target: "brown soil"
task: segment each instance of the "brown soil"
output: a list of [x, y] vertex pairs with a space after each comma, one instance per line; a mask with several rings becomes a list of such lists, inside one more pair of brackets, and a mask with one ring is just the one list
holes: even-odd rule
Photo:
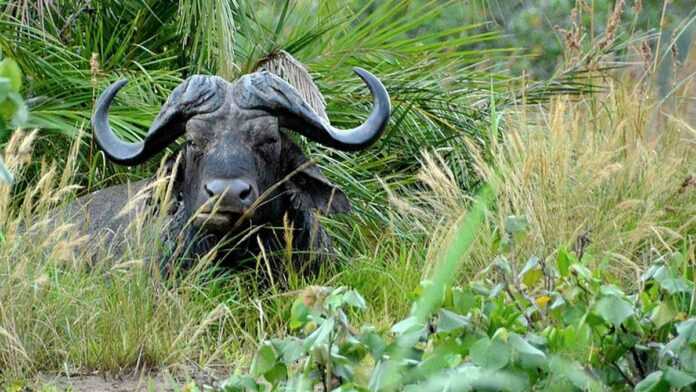
[[203, 372], [186, 372], [189, 376], [174, 376], [167, 371], [156, 373], [127, 373], [116, 376], [96, 373], [88, 374], [72, 374], [68, 376], [63, 374], [43, 374], [38, 377], [34, 385], [28, 390], [41, 391], [99, 392], [167, 391], [189, 391], [194, 385], [201, 391], [209, 391], [214, 390], [222, 379]]

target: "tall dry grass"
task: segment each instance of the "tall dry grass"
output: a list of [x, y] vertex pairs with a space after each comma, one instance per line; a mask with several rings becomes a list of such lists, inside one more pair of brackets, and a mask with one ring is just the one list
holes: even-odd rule
[[[543, 107], [526, 107], [500, 117], [500, 124], [505, 124], [505, 130], [494, 128], [491, 133], [501, 133], [484, 150], [470, 146], [476, 152], [475, 169], [484, 180], [497, 188], [497, 205], [488, 215], [488, 221], [466, 263], [468, 277], [490, 264], [497, 254], [507, 254], [518, 266], [532, 256], [552, 259], [559, 248], [564, 247], [583, 255], [586, 262], [614, 271], [617, 277], [631, 279], [657, 257], [668, 252], [683, 251], [693, 260], [696, 246], [696, 130], [679, 111], [667, 112], [658, 100], [646, 96], [644, 90], [629, 85], [611, 82], [606, 93], [577, 101], [560, 97]], [[425, 154], [420, 178], [427, 189], [407, 197], [393, 197], [396, 206], [405, 214], [409, 225], [434, 234], [432, 238], [437, 243], [438, 234], [469, 206], [467, 194], [461, 191], [454, 174], [437, 156]], [[518, 222], [526, 220], [529, 224], [523, 235], [517, 235], [511, 251], [502, 246], [510, 235], [505, 229], [513, 217]]]
[[[0, 387], [10, 384], [28, 386], [40, 374], [117, 374], [166, 369], [183, 379], [192, 374], [211, 373], [248, 364], [260, 341], [267, 336], [283, 334], [287, 329], [287, 319], [294, 295], [310, 284], [336, 284], [359, 285], [365, 272], [373, 275], [376, 268], [372, 260], [364, 260], [343, 274], [335, 274], [332, 266], [320, 269], [316, 275], [305, 276], [289, 262], [284, 282], [274, 282], [271, 267], [264, 252], [257, 258], [256, 267], [234, 272], [221, 272], [212, 266], [217, 246], [188, 265], [188, 260], [173, 260], [173, 268], [161, 269], [162, 252], [180, 254], [183, 249], [171, 249], [172, 244], [163, 240], [162, 233], [168, 222], [167, 208], [171, 194], [171, 182], [163, 166], [143, 192], [132, 195], [124, 209], [113, 214], [128, 213], [132, 219], [120, 247], [102, 239], [89, 238], [81, 232], [72, 215], [59, 213], [76, 196], [75, 175], [79, 138], [64, 166], [58, 167], [47, 160], [41, 163], [41, 174], [27, 185], [15, 188], [0, 182], [0, 372]], [[25, 181], [23, 171], [37, 157], [32, 154], [32, 144], [37, 134], [15, 131], [4, 152], [4, 161], [19, 181]], [[392, 283], [391, 268], [400, 261], [396, 258], [385, 265], [382, 280]], [[155, 201], [144, 209], [142, 201], [145, 196]], [[408, 269], [398, 266], [402, 273], [411, 272], [418, 266]], [[375, 318], [384, 316], [378, 310]]]
[[[96, 260], [83, 244], [90, 244], [71, 222], [54, 221], [54, 209], [74, 197], [75, 147], [65, 168], [44, 161], [41, 175], [21, 193], [0, 184], [0, 358], [0, 381], [31, 378], [39, 372], [123, 371], [152, 368], [188, 369], [199, 367], [248, 365], [257, 343], [266, 337], [286, 334], [292, 296], [307, 285], [351, 286], [363, 293], [371, 305], [363, 320], [384, 329], [408, 312], [411, 294], [430, 271], [451, 226], [471, 205], [456, 173], [467, 173], [470, 162], [461, 160], [462, 169], [446, 165], [436, 152], [424, 155], [419, 179], [425, 186], [422, 191], [392, 197], [396, 210], [384, 208], [392, 226], [375, 228], [348, 218], [353, 231], [350, 238], [341, 238], [339, 253], [351, 262], [307, 278], [298, 273], [284, 285], [258, 284], [267, 278], [268, 265], [261, 256], [256, 269], [220, 276], [210, 274], [208, 257], [176, 279], [161, 276], [156, 259], [166, 207], [158, 209], [160, 215], [137, 214], [129, 229], [132, 235], [123, 255], [109, 254]], [[658, 100], [645, 96], [645, 89], [614, 82], [605, 94], [573, 101], [561, 97], [542, 107], [523, 107], [511, 113], [493, 113], [490, 143], [485, 149], [468, 146], [476, 154], [474, 168], [485, 181], [496, 186], [497, 200], [463, 264], [465, 279], [489, 265], [496, 255], [504, 253], [519, 265], [532, 255], [552, 259], [559, 248], [581, 245], [585, 262], [597, 268], [608, 268], [627, 281], [659, 255], [679, 248], [693, 260], [696, 241], [695, 130], [683, 113], [689, 107], [678, 105], [668, 112]], [[22, 168], [32, 159], [31, 146], [34, 135], [17, 132], [5, 152], [5, 161], [21, 180]], [[516, 238], [512, 252], [502, 249], [509, 216], [527, 217], [526, 235]], [[155, 180], [152, 191], [160, 203], [167, 203], [167, 178]], [[108, 243], [95, 247], [108, 250]]]
[[[220, 348], [234, 346], [228, 341], [239, 338], [234, 334], [220, 334], [220, 326], [224, 325], [233, 332], [232, 313], [225, 302], [211, 301], [202, 289], [203, 281], [215, 282], [205, 271], [205, 261], [184, 278], [162, 277], [157, 259], [159, 231], [156, 216], [140, 213], [128, 229], [132, 234], [122, 255], [102, 253], [96, 261], [94, 249], [109, 249], [109, 243], [90, 244], [73, 223], [58, 218], [55, 209], [74, 197], [73, 171], [77, 150], [75, 146], [64, 169], [44, 161], [39, 178], [22, 192], [13, 192], [8, 184], [0, 184], [0, 309], [0, 385], [15, 379], [26, 379], [40, 372], [63, 372], [69, 374], [92, 370], [119, 372], [124, 369], [143, 369], [206, 363], [221, 359]], [[21, 178], [22, 167], [31, 160], [31, 146], [36, 134], [17, 131], [5, 149], [5, 161], [9, 168]], [[168, 181], [154, 181], [154, 195], [164, 195]]]

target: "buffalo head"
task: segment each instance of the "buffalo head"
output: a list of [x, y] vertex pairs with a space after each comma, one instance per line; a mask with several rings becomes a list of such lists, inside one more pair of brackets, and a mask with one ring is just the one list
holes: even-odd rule
[[197, 75], [190, 77], [175, 88], [150, 127], [144, 141], [129, 144], [117, 137], [108, 124], [108, 110], [116, 94], [125, 84], [125, 80], [118, 81], [105, 90], [98, 100], [92, 121], [96, 142], [110, 160], [118, 164], [133, 165], [146, 161], [183, 135], [186, 139], [177, 182], [185, 210], [195, 226], [218, 232], [228, 232], [234, 229], [242, 217], [257, 223], [265, 223], [282, 217], [290, 202], [293, 209], [305, 211], [319, 209], [326, 213], [348, 211], [349, 203], [344, 194], [324, 177], [316, 166], [308, 162], [301, 150], [287, 135], [283, 129], [296, 131], [311, 140], [339, 150], [354, 151], [365, 149], [378, 139], [386, 127], [390, 114], [389, 96], [381, 82], [366, 70], [355, 68], [356, 72], [368, 86], [373, 96], [374, 106], [367, 120], [360, 126], [347, 130], [336, 129], [326, 120], [316, 114], [294, 88], [276, 75], [263, 71], [243, 76], [232, 84], [219, 77]]

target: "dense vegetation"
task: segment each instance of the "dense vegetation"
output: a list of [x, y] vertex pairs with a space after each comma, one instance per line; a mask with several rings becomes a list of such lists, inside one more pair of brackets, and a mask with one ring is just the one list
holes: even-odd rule
[[[172, 374], [171, 382], [192, 390], [206, 382], [224, 390], [547, 390], [687, 390], [696, 386], [696, 255], [696, 168], [693, 100], [696, 60], [690, 42], [695, 17], [683, 2], [518, 2], [509, 7], [498, 1], [451, 2], [443, 1], [262, 2], [181, 0], [0, 1], [0, 142], [5, 153], [0, 172], [0, 385], [9, 390], [41, 389], [47, 375], [59, 375], [58, 385], [86, 374]], [[349, 155], [307, 143], [303, 146], [353, 201], [354, 213], [340, 218], [322, 218], [335, 241], [337, 259], [310, 276], [294, 269], [290, 251], [285, 275], [272, 274], [264, 253], [258, 256], [256, 268], [232, 273], [215, 271], [210, 255], [177, 276], [163, 276], [149, 261], [157, 254], [157, 218], [133, 222], [133, 239], [126, 253], [88, 265], [80, 246], [86, 242], [69, 225], [49, 226], [50, 210], [86, 192], [156, 173], [160, 159], [134, 169], [110, 165], [90, 140], [89, 120], [94, 100], [104, 87], [122, 76], [131, 80], [112, 111], [116, 132], [130, 140], [141, 137], [170, 90], [190, 73], [215, 73], [231, 80], [282, 54], [285, 50], [307, 66], [324, 97], [332, 123], [347, 127], [362, 120], [369, 97], [349, 70], [357, 64], [381, 77], [393, 99], [393, 119], [385, 136], [372, 150]], [[559, 31], [524, 21], [552, 9]], [[164, 178], [155, 192], [166, 199]]]

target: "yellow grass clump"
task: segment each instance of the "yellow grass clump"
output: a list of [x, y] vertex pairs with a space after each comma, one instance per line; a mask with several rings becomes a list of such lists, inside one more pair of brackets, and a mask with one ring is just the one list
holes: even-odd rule
[[[9, 184], [0, 183], [0, 339], [0, 385], [9, 385], [14, 380], [24, 380], [42, 372], [74, 374], [95, 369], [117, 373], [123, 369], [137, 370], [183, 365], [189, 358], [196, 358], [198, 363], [217, 360], [222, 354], [217, 348], [227, 346], [234, 335], [216, 334], [216, 328], [229, 322], [231, 311], [224, 302], [213, 304], [200, 297], [200, 282], [206, 278], [203, 272], [193, 272], [181, 280], [162, 276], [158, 264], [151, 262], [157, 250], [157, 226], [149, 214], [148, 224], [144, 224], [145, 215], [134, 220], [132, 241], [123, 255], [113, 255], [97, 261], [84, 245], [89, 239], [80, 234], [73, 223], [56, 221], [55, 209], [74, 197], [73, 171], [78, 141], [61, 173], [54, 164], [43, 163], [38, 179], [23, 190], [12, 190]], [[31, 146], [36, 134], [16, 131], [5, 149], [5, 163], [21, 179], [22, 168], [31, 160]], [[166, 188], [168, 181], [154, 181], [154, 188]]]
[[[680, 113], [667, 113], [665, 108], [627, 88], [612, 83], [607, 92], [599, 96], [576, 100], [560, 97], [543, 107], [525, 108], [502, 117], [498, 137], [493, 136], [485, 148], [470, 146], [476, 153], [474, 167], [483, 180], [497, 188], [497, 202], [488, 215], [489, 222], [464, 265], [469, 277], [491, 263], [496, 254], [506, 253], [518, 266], [532, 256], [552, 258], [560, 247], [573, 250], [590, 262], [614, 272], [620, 278], [631, 279], [659, 256], [676, 251], [684, 252], [693, 261], [696, 238], [696, 131]], [[433, 234], [432, 241], [469, 207], [469, 197], [461, 190], [453, 173], [437, 155], [426, 154], [420, 178], [428, 189], [408, 198], [394, 198], [395, 205], [408, 217], [409, 224]], [[527, 229], [515, 239], [511, 251], [500, 246], [510, 236], [505, 230], [511, 219], [528, 222]]]

